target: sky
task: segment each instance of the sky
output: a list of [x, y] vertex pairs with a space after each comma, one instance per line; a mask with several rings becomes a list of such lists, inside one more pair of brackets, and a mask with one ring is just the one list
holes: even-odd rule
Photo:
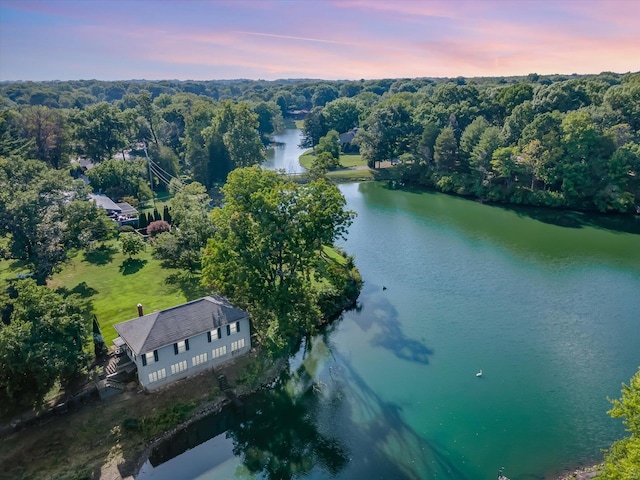
[[621, 73], [640, 70], [640, 0], [312, 0], [72, 0], [0, 0], [0, 81], [96, 79], [100, 80], [157, 79], [201, 80], [246, 78], [272, 80], [285, 78], [348, 79], [525, 75], [531, 73], [546, 74], [599, 73], [606, 70]]

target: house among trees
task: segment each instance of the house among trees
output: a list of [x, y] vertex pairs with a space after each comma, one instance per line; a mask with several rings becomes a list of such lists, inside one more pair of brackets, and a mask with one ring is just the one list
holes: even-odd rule
[[306, 117], [309, 112], [308, 110], [304, 109], [293, 109], [287, 111], [287, 116], [292, 119], [295, 120], [302, 120]]
[[133, 206], [126, 202], [116, 203], [107, 196], [103, 194], [89, 194], [89, 199], [95, 202], [97, 206], [105, 210], [108, 216], [120, 226], [125, 225], [137, 225], [138, 221], [139, 213]]
[[344, 154], [350, 153], [357, 150], [357, 146], [353, 145], [353, 141], [358, 131], [357, 127], [350, 130], [339, 135], [339, 140], [341, 152], [346, 153]]
[[251, 348], [249, 317], [247, 312], [233, 306], [223, 297], [211, 295], [171, 308], [143, 315], [142, 306], [138, 305], [139, 317], [113, 325], [120, 336], [113, 341], [116, 346], [120, 346], [137, 366], [138, 378], [142, 387], [147, 390], [152, 390], [203, 370], [215, 367], [236, 356], [246, 354]]

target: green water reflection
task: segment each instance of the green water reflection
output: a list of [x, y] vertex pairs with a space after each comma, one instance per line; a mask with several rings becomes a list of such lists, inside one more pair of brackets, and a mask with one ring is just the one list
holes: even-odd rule
[[[438, 194], [391, 191], [380, 183], [341, 186], [350, 208], [359, 212], [344, 248], [353, 255], [366, 283], [357, 307], [316, 338], [292, 359], [290, 369], [274, 387], [247, 400], [245, 411], [228, 411], [226, 424], [184, 433], [194, 439], [183, 454], [161, 464], [171, 453], [145, 466], [138, 478], [169, 478], [178, 467], [182, 478], [393, 478], [494, 479], [501, 466], [512, 480], [541, 479], [577, 465], [597, 460], [605, 447], [624, 432], [620, 422], [607, 417], [608, 397], [618, 397], [622, 380], [627, 382], [640, 363], [640, 240], [634, 219], [613, 226], [598, 218], [573, 213], [563, 219], [554, 212], [509, 210]], [[474, 376], [482, 368], [483, 378]]]

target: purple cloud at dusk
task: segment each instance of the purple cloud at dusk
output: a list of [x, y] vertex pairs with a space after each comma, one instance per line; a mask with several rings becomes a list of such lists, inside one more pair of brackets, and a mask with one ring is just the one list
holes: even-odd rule
[[0, 80], [136, 79], [266, 79], [293, 78], [354, 79], [413, 77], [498, 76], [529, 74], [623, 72], [640, 70], [640, 26], [640, 0], [439, 1], [329, 0], [141, 1], [0, 0]]

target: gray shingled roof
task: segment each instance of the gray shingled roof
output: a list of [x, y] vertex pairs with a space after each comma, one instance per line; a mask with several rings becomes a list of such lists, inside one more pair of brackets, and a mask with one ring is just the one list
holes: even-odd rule
[[93, 200], [97, 205], [97, 206], [106, 210], [116, 211], [118, 212], [122, 209], [107, 196], [103, 194], [89, 194], [88, 196], [90, 200]]
[[119, 335], [123, 338], [135, 354], [145, 353], [176, 342], [195, 336], [249, 316], [246, 312], [233, 306], [223, 297], [212, 295], [164, 310], [151, 313], [131, 320], [113, 325]]
[[139, 214], [139, 213], [133, 206], [126, 202], [122, 202], [120, 203], [116, 203], [116, 204], [120, 209], [120, 214], [123, 215], [134, 216]]

